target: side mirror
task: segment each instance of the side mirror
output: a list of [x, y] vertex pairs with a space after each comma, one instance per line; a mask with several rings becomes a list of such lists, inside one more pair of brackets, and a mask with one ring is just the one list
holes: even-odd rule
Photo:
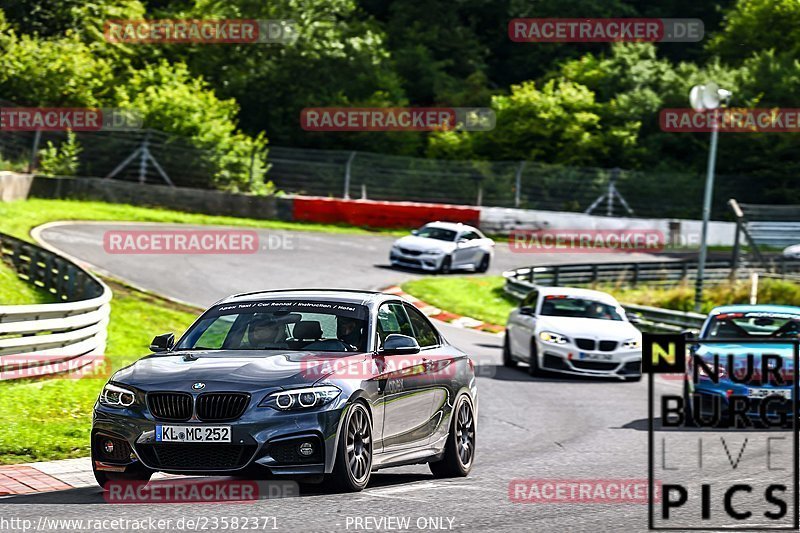
[[400, 334], [391, 334], [386, 337], [382, 347], [377, 351], [381, 355], [406, 355], [415, 354], [420, 352], [420, 347], [417, 341], [412, 337]]
[[166, 352], [172, 349], [175, 343], [175, 337], [173, 333], [167, 333], [154, 337], [149, 347], [152, 352], [157, 353]]
[[417, 235], [419, 232], [419, 230], [417, 229], [412, 229], [411, 232], [412, 235]]
[[535, 315], [534, 308], [533, 308], [529, 306], [522, 306], [524, 307], [520, 307], [519, 311], [520, 315], [529, 316], [533, 316]]
[[469, 242], [469, 240], [465, 238], [461, 238], [457, 240], [457, 245], [463, 245]]

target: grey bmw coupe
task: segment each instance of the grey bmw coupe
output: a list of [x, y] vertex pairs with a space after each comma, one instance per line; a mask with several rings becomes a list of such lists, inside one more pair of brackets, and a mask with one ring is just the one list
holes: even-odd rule
[[428, 319], [413, 306], [393, 295], [365, 291], [308, 289], [241, 293], [218, 302], [204, 312], [176, 343], [172, 334], [158, 335], [151, 344], [151, 354], [116, 372], [105, 386], [94, 408], [91, 449], [94, 474], [101, 487], [115, 480], [147, 481], [154, 472], [196, 475], [286, 476], [312, 482], [327, 481], [344, 491], [364, 490], [373, 471], [394, 466], [427, 463], [436, 477], [468, 476], [474, 461], [478, 401], [473, 361], [447, 342]]

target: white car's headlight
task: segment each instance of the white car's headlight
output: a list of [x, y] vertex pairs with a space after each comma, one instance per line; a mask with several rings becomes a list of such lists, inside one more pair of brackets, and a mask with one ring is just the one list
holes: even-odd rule
[[627, 349], [641, 349], [642, 344], [640, 339], [631, 339], [627, 340], [622, 343], [624, 348]]
[[425, 255], [440, 255], [444, 254], [444, 251], [440, 249], [429, 249], [431, 250], [426, 250], [422, 252], [424, 256]]
[[134, 392], [126, 388], [107, 383], [100, 395], [99, 400], [99, 404], [109, 407], [123, 408], [132, 406], [136, 401], [136, 396]]
[[341, 392], [340, 388], [330, 385], [322, 385], [306, 388], [280, 391], [269, 395], [258, 405], [261, 407], [271, 407], [283, 411], [315, 408], [330, 402], [338, 396]]
[[553, 332], [543, 331], [539, 333], [539, 339], [545, 342], [556, 344], [566, 344], [568, 341], [566, 337], [562, 335]]

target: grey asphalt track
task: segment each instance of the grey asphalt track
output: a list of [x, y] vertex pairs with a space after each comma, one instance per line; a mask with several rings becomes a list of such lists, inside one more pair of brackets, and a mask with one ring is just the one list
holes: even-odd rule
[[[476, 464], [469, 478], [435, 481], [425, 466], [412, 466], [375, 473], [370, 487], [362, 493], [344, 495], [309, 492], [295, 498], [234, 505], [107, 505], [98, 489], [88, 488], [0, 500], [0, 516], [32, 519], [35, 524], [39, 518], [145, 519], [151, 517], [173, 520], [173, 529], [180, 518], [251, 516], [276, 517], [277, 530], [291, 532], [392, 530], [373, 521], [389, 517], [410, 517], [410, 531], [433, 530], [429, 518], [440, 518], [443, 530], [508, 532], [513, 531], [647, 531], [647, 505], [639, 503], [512, 503], [508, 486], [513, 479], [562, 480], [647, 480], [647, 380], [637, 383], [552, 377], [531, 379], [522, 367], [510, 370], [501, 366], [501, 337], [438, 323], [446, 338], [478, 360], [480, 407]], [[299, 287], [343, 287], [377, 289], [413, 278], [420, 274], [389, 269], [386, 261], [392, 237], [291, 232], [261, 232], [289, 236], [294, 247], [251, 255], [109, 255], [102, 248], [102, 234], [109, 229], [134, 229], [130, 226], [72, 224], [47, 229], [41, 233], [45, 242], [116, 277], [162, 294], [204, 307], [231, 293], [270, 288]], [[726, 465], [724, 452], [720, 452], [719, 433], [703, 432], [698, 435], [710, 443], [704, 468], [707, 476], [722, 484], [741, 479], [758, 480], [764, 477], [764, 450], [745, 454], [738, 471]], [[536, 256], [513, 254], [500, 244], [491, 273], [526, 264], [598, 260], [598, 256], [558, 254]], [[674, 479], [691, 479], [696, 470], [691, 449], [682, 449], [683, 455], [670, 459], [682, 467]], [[657, 380], [658, 389], [680, 393], [679, 383]], [[740, 449], [741, 434], [727, 434], [733, 455]], [[699, 526], [700, 516], [694, 492], [689, 499]], [[695, 434], [685, 433], [681, 442], [697, 443]], [[630, 260], [630, 256], [613, 255], [602, 259]], [[762, 432], [750, 434], [752, 442], [765, 436]], [[715, 499], [712, 507], [717, 513], [723, 504]]]

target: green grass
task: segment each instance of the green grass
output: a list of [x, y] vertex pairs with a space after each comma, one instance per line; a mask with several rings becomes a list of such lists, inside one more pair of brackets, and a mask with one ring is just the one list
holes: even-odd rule
[[370, 230], [353, 226], [241, 218], [188, 213], [165, 209], [134, 206], [125, 204], [113, 204], [93, 201], [30, 199], [25, 201], [0, 203], [0, 231], [27, 240], [30, 229], [43, 223], [60, 220], [109, 221], [126, 221], [235, 226], [283, 230], [293, 230], [316, 231], [330, 233], [406, 235], [404, 230]]
[[426, 278], [410, 281], [401, 286], [404, 291], [430, 304], [450, 312], [470, 317], [493, 324], [504, 325], [509, 312], [516, 304], [514, 300], [505, 295], [503, 291], [504, 278], [500, 276], [471, 277], [440, 277]]
[[3, 261], [0, 261], [0, 305], [12, 305], [35, 304], [52, 303], [56, 301], [54, 295], [27, 282], [19, 277], [14, 269]]
[[[493, 324], [504, 325], [509, 313], [518, 303], [503, 293], [504, 278], [500, 276], [480, 277], [438, 277], [409, 281], [402, 285], [403, 290], [429, 304], [447, 311]], [[670, 288], [656, 288], [650, 287], [624, 288], [613, 286], [597, 286], [592, 288], [610, 293], [621, 302], [692, 312], [694, 304], [694, 288], [686, 284]], [[771, 304], [800, 306], [800, 285], [790, 281], [771, 279], [761, 279], [759, 283], [758, 302]], [[716, 306], [749, 302], [750, 286], [749, 281], [739, 281], [732, 284], [728, 283], [707, 288], [702, 312], [707, 313]]]

